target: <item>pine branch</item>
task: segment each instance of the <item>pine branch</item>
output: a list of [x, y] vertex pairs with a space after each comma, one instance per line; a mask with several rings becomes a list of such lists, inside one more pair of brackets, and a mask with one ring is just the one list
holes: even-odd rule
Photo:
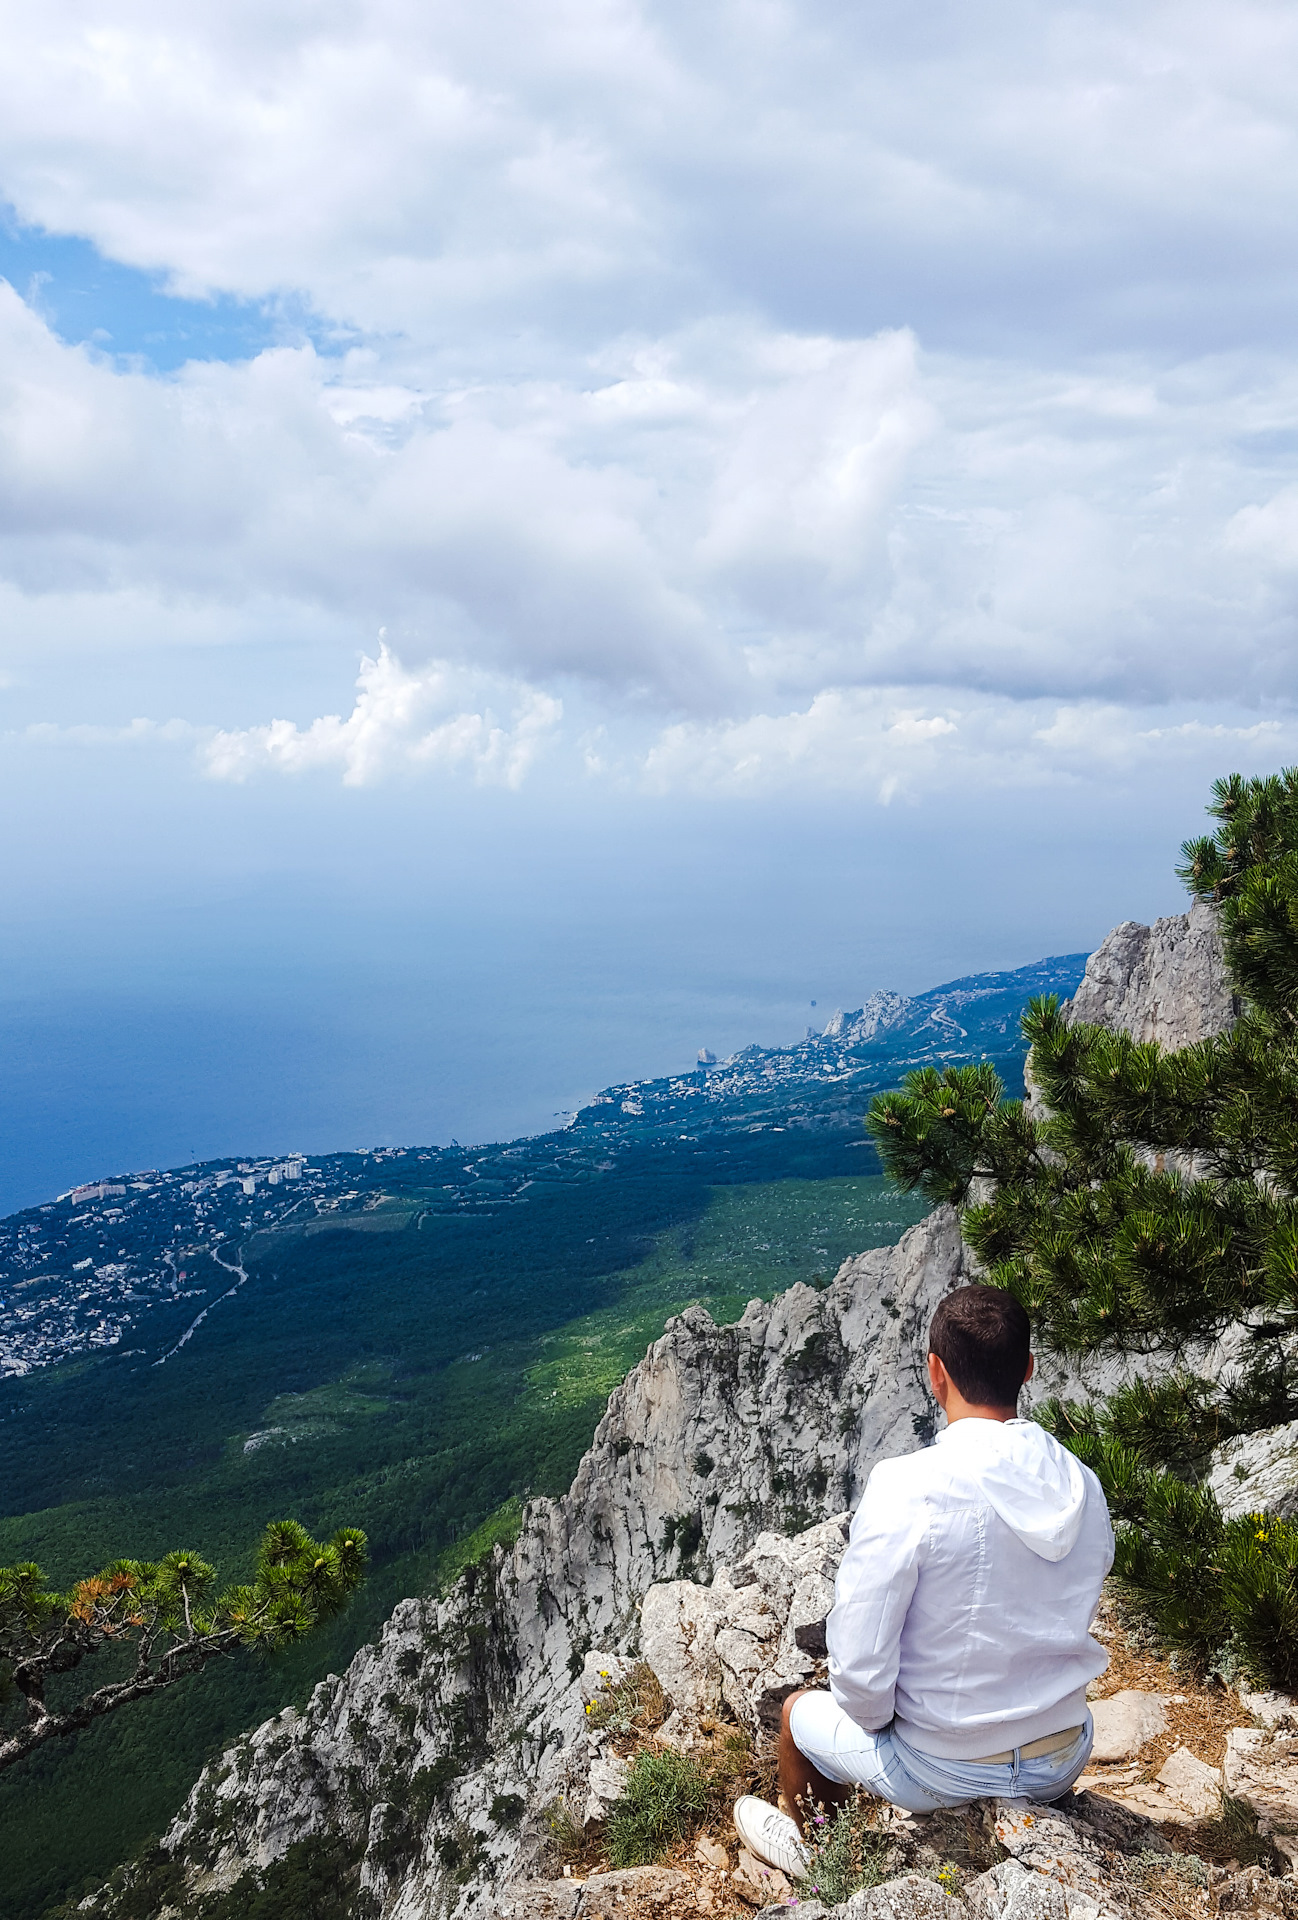
[[[302, 1636], [341, 1610], [365, 1575], [366, 1543], [358, 1529], [340, 1529], [328, 1543], [317, 1543], [294, 1521], [270, 1525], [262, 1539], [253, 1583], [228, 1589], [212, 1604], [207, 1598], [215, 1582], [214, 1570], [192, 1552], [175, 1551], [156, 1563], [119, 1561], [60, 1595], [49, 1589], [35, 1564], [0, 1569], [0, 1671], [6, 1668], [27, 1709], [26, 1726], [0, 1738], [0, 1770], [22, 1759], [37, 1746], [78, 1731], [109, 1712], [170, 1685], [201, 1669], [209, 1660], [242, 1646], [274, 1649]], [[135, 1644], [135, 1668], [130, 1678], [99, 1687], [55, 1714], [46, 1707], [47, 1676], [71, 1672], [96, 1653], [124, 1642]]]

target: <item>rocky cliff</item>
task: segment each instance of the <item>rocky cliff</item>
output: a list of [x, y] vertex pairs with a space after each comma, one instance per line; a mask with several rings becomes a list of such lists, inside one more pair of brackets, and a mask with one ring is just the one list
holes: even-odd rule
[[[1064, 1018], [1126, 1032], [1139, 1042], [1155, 1041], [1172, 1051], [1224, 1032], [1239, 1015], [1241, 1004], [1231, 987], [1215, 909], [1197, 900], [1187, 913], [1158, 919], [1150, 926], [1129, 920], [1114, 928], [1088, 960], [1079, 990], [1063, 1007]], [[1151, 1167], [1166, 1168], [1194, 1178], [1201, 1171], [1195, 1155], [1140, 1149], [1140, 1155]], [[1048, 1112], [1032, 1080], [1031, 1053], [1024, 1068], [1027, 1111], [1037, 1121]]]
[[921, 1378], [927, 1325], [937, 1301], [971, 1271], [953, 1212], [941, 1209], [893, 1247], [859, 1255], [822, 1291], [799, 1285], [769, 1304], [754, 1300], [736, 1324], [718, 1327], [701, 1308], [679, 1316], [615, 1392], [567, 1496], [529, 1504], [517, 1542], [467, 1572], [443, 1600], [407, 1600], [395, 1610], [377, 1645], [361, 1650], [346, 1675], [320, 1683], [302, 1715], [287, 1710], [207, 1770], [163, 1843], [197, 1886], [231, 1885], [247, 1867], [270, 1863], [307, 1836], [334, 1835], [362, 1859], [362, 1887], [385, 1918], [492, 1911], [492, 1895], [537, 1849], [536, 1822], [514, 1829], [501, 1809], [540, 1805], [566, 1788], [585, 1760], [584, 1711], [592, 1669], [639, 1648], [641, 1600], [653, 1583], [684, 1575], [706, 1584], [720, 1565], [738, 1563], [764, 1533], [784, 1537], [855, 1505], [874, 1459], [913, 1447], [932, 1433], [931, 1404]]
[[[924, 1443], [934, 1428], [923, 1372], [927, 1324], [940, 1297], [973, 1275], [953, 1211], [941, 1208], [897, 1245], [851, 1259], [823, 1291], [799, 1285], [769, 1304], [753, 1300], [738, 1323], [718, 1327], [701, 1308], [679, 1316], [615, 1392], [567, 1496], [528, 1505], [517, 1541], [469, 1569], [444, 1598], [406, 1600], [343, 1676], [320, 1683], [301, 1715], [287, 1709], [206, 1770], [163, 1843], [170, 1893], [233, 1886], [304, 1840], [327, 1841], [358, 1880], [356, 1920], [507, 1914], [548, 1841], [545, 1810], [557, 1801], [599, 1813], [601, 1745], [585, 1711], [599, 1674], [645, 1653], [679, 1713], [715, 1707], [754, 1729], [771, 1723], [785, 1694], [814, 1671], [844, 1525], [875, 1459]], [[1198, 908], [1176, 920], [1118, 928], [1092, 958], [1073, 1012], [1178, 1044], [1224, 1025], [1231, 1008], [1212, 920]], [[1108, 1390], [1117, 1376], [1110, 1365], [1079, 1381], [1046, 1361], [1033, 1392]], [[85, 1909], [111, 1916], [118, 1896], [108, 1890]], [[152, 1911], [138, 1881], [132, 1913]]]
[[1168, 1049], [1177, 1049], [1225, 1031], [1239, 1014], [1239, 1003], [1232, 993], [1215, 912], [1211, 906], [1197, 900], [1187, 913], [1160, 919], [1149, 926], [1130, 921], [1115, 927], [1088, 961], [1083, 980], [1067, 1009], [1073, 1019], [1126, 1032], [1139, 1041], [1156, 1041]]

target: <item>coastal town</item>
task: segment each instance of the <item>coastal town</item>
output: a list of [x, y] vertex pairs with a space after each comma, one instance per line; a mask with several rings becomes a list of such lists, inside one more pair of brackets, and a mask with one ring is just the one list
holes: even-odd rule
[[988, 1056], [1013, 1060], [1020, 1008], [1032, 993], [1071, 993], [1081, 975], [1085, 956], [1065, 956], [1010, 973], [976, 976], [912, 998], [881, 991], [785, 1048], [748, 1047], [720, 1061], [704, 1046], [694, 1067], [684, 1073], [616, 1085], [599, 1092], [557, 1131], [500, 1145], [372, 1148], [309, 1158], [301, 1153], [107, 1176], [0, 1221], [0, 1378], [24, 1375], [72, 1357], [108, 1351], [158, 1365], [275, 1236], [341, 1228], [402, 1229], [431, 1213], [470, 1213], [521, 1204], [562, 1182], [590, 1178], [638, 1143], [668, 1154], [723, 1157], [722, 1177], [778, 1177], [793, 1143], [820, 1134], [859, 1149], [859, 1171], [870, 1171], [873, 1159], [861, 1124], [871, 1098], [915, 1064]]

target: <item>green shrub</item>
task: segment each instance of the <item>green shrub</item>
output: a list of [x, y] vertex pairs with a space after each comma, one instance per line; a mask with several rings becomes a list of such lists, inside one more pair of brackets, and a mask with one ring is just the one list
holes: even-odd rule
[[1200, 1663], [1229, 1662], [1262, 1683], [1288, 1692], [1298, 1685], [1298, 1526], [1256, 1513], [1225, 1521], [1211, 1490], [1141, 1460], [1156, 1448], [1148, 1441], [1138, 1451], [1115, 1434], [1114, 1397], [1104, 1409], [1046, 1406], [1036, 1415], [1098, 1475], [1117, 1525], [1114, 1574], [1127, 1596], [1166, 1645], [1188, 1652]]
[[880, 1884], [892, 1871], [895, 1844], [877, 1825], [882, 1803], [858, 1791], [853, 1798], [831, 1813], [819, 1805], [810, 1816], [808, 1846], [810, 1864], [801, 1890], [829, 1906], [840, 1904], [857, 1891]]
[[650, 1864], [662, 1858], [673, 1845], [699, 1829], [708, 1814], [710, 1802], [709, 1778], [697, 1760], [670, 1748], [641, 1750], [633, 1759], [622, 1798], [612, 1808], [606, 1828], [606, 1848], [611, 1865], [621, 1868]]
[[1230, 1644], [1249, 1671], [1280, 1691], [1291, 1692], [1298, 1688], [1298, 1525], [1252, 1514], [1225, 1525], [1219, 1557], [1223, 1611], [1230, 1625]]

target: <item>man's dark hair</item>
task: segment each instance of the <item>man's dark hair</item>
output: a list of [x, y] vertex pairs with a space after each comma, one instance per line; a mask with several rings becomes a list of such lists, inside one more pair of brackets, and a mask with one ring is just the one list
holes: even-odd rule
[[1026, 1311], [1010, 1293], [991, 1285], [975, 1284], [955, 1290], [941, 1302], [931, 1323], [928, 1350], [940, 1359], [960, 1394], [973, 1406], [1014, 1407], [1028, 1367], [1030, 1348], [1030, 1323]]

